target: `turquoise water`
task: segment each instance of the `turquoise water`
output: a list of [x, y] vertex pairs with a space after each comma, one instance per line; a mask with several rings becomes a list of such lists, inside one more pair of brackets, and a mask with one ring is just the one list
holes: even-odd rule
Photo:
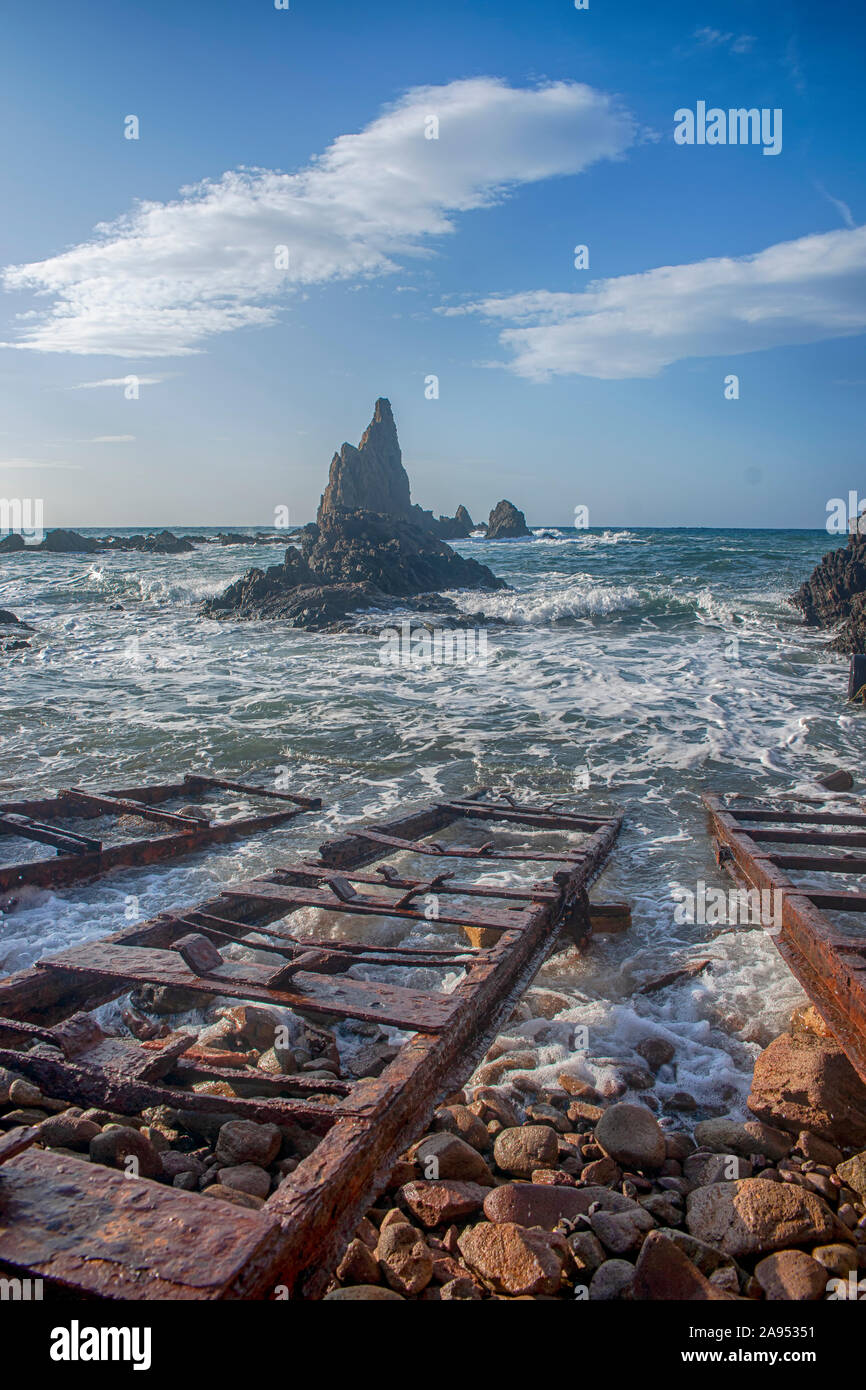
[[[624, 937], [598, 939], [587, 958], [559, 955], [544, 969], [544, 983], [574, 999], [574, 1018], [590, 1023], [592, 1056], [627, 1058], [636, 1038], [656, 1028], [675, 1041], [680, 1061], [671, 1085], [691, 1091], [704, 1106], [740, 1105], [751, 1060], [801, 995], [762, 932], [730, 932], [702, 951], [711, 929], [675, 924], [673, 893], [678, 885], [722, 884], [707, 839], [700, 795], [708, 789], [766, 794], [814, 791], [814, 777], [838, 764], [856, 771], [862, 763], [864, 713], [846, 704], [847, 660], [827, 653], [825, 635], [806, 629], [785, 599], [836, 540], [820, 532], [613, 529], [605, 532], [550, 529], [531, 541], [459, 543], [455, 548], [490, 565], [514, 587], [492, 595], [454, 595], [469, 609], [506, 622], [487, 626], [487, 665], [383, 666], [376, 632], [311, 635], [276, 624], [216, 624], [200, 617], [197, 604], [255, 564], [265, 566], [281, 556], [277, 547], [205, 547], [177, 558], [130, 555], [0, 557], [0, 607], [10, 608], [37, 628], [32, 650], [7, 658], [0, 670], [0, 789], [6, 798], [67, 785], [167, 780], [192, 767], [244, 778], [286, 768], [293, 789], [323, 796], [325, 810], [271, 837], [160, 870], [126, 873], [58, 895], [31, 892], [0, 920], [0, 969], [19, 969], [49, 949], [120, 927], [131, 897], [141, 916], [192, 901], [232, 878], [274, 866], [354, 817], [392, 815], [404, 804], [455, 794], [479, 783], [507, 786], [524, 797], [560, 797], [627, 815], [620, 846], [595, 895], [631, 900], [635, 925]], [[701, 980], [643, 999], [630, 995], [635, 982], [703, 953], [715, 959]], [[523, 1029], [554, 1067], [563, 1053], [555, 1031], [530, 1020]], [[397, 609], [358, 619], [370, 629], [405, 616]]]

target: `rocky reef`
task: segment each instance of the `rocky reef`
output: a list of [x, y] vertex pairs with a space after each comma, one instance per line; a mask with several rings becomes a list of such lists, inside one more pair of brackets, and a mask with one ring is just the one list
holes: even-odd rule
[[804, 615], [807, 625], [838, 629], [830, 645], [831, 649], [843, 653], [866, 653], [866, 536], [855, 533], [850, 536], [848, 544], [826, 554], [811, 575], [789, 600]]
[[490, 513], [487, 530], [487, 540], [493, 540], [531, 537], [532, 533], [527, 526], [524, 513], [518, 509], [507, 499], [502, 499]]
[[473, 526], [464, 507], [454, 519], [439, 518], [413, 504], [390, 403], [379, 398], [371, 422], [357, 448], [346, 443], [332, 459], [328, 483], [318, 508], [317, 521], [299, 531], [300, 547], [288, 546], [283, 564], [251, 570], [219, 596], [204, 603], [205, 615], [218, 619], [281, 619], [309, 629], [330, 630], [344, 626], [348, 613], [398, 599], [429, 595], [434, 603], [440, 589], [496, 590], [507, 586], [485, 566], [457, 554], [437, 535], [438, 528], [458, 528], [468, 536]]

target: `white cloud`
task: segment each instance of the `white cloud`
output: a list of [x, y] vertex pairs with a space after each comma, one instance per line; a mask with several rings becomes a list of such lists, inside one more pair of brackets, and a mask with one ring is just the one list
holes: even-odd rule
[[446, 315], [475, 313], [492, 322], [509, 324], [500, 331], [499, 341], [512, 355], [509, 368], [520, 376], [536, 379], [573, 374], [605, 379], [652, 377], [673, 362], [687, 358], [737, 354], [854, 335], [866, 331], [866, 227], [808, 236], [742, 258], [719, 258], [596, 281], [581, 293], [525, 292], [439, 310]]
[[[406, 256], [428, 253], [427, 241], [454, 232], [454, 214], [495, 204], [515, 185], [579, 172], [598, 159], [618, 157], [637, 137], [636, 123], [605, 94], [575, 82], [559, 82], [529, 89], [515, 89], [498, 79], [479, 78], [412, 90], [359, 133], [339, 136], [323, 155], [295, 174], [244, 168], [184, 190], [174, 203], [144, 202], [119, 221], [97, 227], [94, 239], [42, 262], [7, 268], [4, 283], [11, 290], [32, 290], [54, 300], [47, 312], [22, 315], [20, 346], [44, 351], [140, 357], [189, 354], [212, 335], [273, 322], [288, 291], [337, 279], [377, 276], [394, 271]], [[425, 139], [425, 121], [438, 117], [439, 139]], [[276, 267], [276, 247], [289, 248], [289, 269]]]
[[710, 27], [703, 27], [695, 30], [694, 36], [700, 47], [710, 48], [725, 47], [735, 54], [745, 54], [751, 51], [756, 41], [756, 36], [747, 34], [736, 35], [731, 32], [723, 32]]
[[135, 441], [135, 436], [129, 435], [106, 435], [104, 436], [97, 436], [80, 442], [93, 444], [102, 443], [126, 443]]
[[852, 229], [856, 226], [855, 220], [852, 213], [849, 205], [844, 201], [831, 194], [820, 182], [817, 186], [819, 190], [823, 195], [836, 209], [846, 226]]

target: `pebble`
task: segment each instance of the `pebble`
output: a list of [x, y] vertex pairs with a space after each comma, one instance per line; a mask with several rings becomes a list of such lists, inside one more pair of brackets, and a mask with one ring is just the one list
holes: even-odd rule
[[767, 1256], [755, 1266], [754, 1276], [769, 1300], [801, 1301], [816, 1301], [822, 1297], [829, 1277], [827, 1269], [806, 1253], [798, 1250], [784, 1250]]
[[416, 1295], [430, 1284], [433, 1274], [433, 1256], [419, 1231], [407, 1222], [383, 1225], [376, 1251], [380, 1269], [389, 1287], [404, 1295]]
[[142, 1178], [156, 1178], [163, 1175], [162, 1159], [148, 1139], [133, 1127], [111, 1125], [95, 1135], [89, 1143], [89, 1154], [92, 1162], [115, 1168]]
[[262, 1124], [245, 1120], [231, 1120], [221, 1126], [215, 1152], [218, 1159], [229, 1167], [252, 1162], [266, 1168], [277, 1156], [281, 1146], [282, 1136], [278, 1126], [271, 1124]]
[[463, 1233], [457, 1240], [460, 1252], [468, 1267], [497, 1292], [515, 1296], [551, 1295], [558, 1292], [569, 1256], [568, 1246], [562, 1236], [535, 1228], [528, 1228], [512, 1223], [481, 1222]]

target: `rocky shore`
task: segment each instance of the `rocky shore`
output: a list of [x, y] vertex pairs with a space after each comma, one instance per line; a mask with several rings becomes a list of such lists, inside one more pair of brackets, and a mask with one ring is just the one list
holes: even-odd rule
[[850, 535], [848, 545], [826, 553], [811, 575], [789, 600], [804, 616], [807, 624], [836, 630], [829, 649], [849, 654], [866, 652], [866, 535], [857, 532]]
[[[353, 1232], [326, 1297], [330, 1300], [816, 1300], [855, 1297], [858, 1279], [866, 1277], [866, 1089], [813, 1008], [803, 1008], [756, 1060], [747, 1121], [724, 1114], [685, 1124], [686, 1098], [663, 1105], [653, 1088], [676, 1074], [676, 1048], [656, 1030], [636, 1044], [642, 1066], [624, 1061], [598, 1091], [565, 1065], [554, 1087], [537, 1081], [538, 1057], [526, 1035], [506, 1033], [497, 1038], [472, 1078], [436, 1111], [427, 1131], [399, 1158], [382, 1194]], [[215, 1199], [258, 1209], [316, 1147], [316, 1134], [297, 1123], [270, 1124], [160, 1105], [133, 1116], [70, 1105], [0, 1067], [0, 1130], [39, 1125], [39, 1144], [66, 1158], [100, 1164]], [[187, 1059], [218, 1067], [261, 1071], [261, 1099], [281, 1076], [300, 1074], [323, 1085], [316, 1101], [335, 1103], [327, 1087], [336, 1078], [378, 1076], [396, 1053], [377, 1024], [353, 1023], [351, 1040], [294, 1016], [289, 1027], [266, 1007], [212, 1007], [204, 1024], [185, 1024], [180, 1031], [194, 1035]], [[165, 1017], [190, 1007], [182, 991], [147, 986], [122, 1013], [126, 1027], [144, 1044], [162, 1045], [179, 1031]], [[250, 1098], [260, 1088], [248, 1080], [195, 1082], [193, 1092]], [[517, 1027], [529, 1008], [557, 1006], [553, 991], [531, 990], [508, 1026]]]
[[[725, 1116], [704, 1119], [691, 1130], [664, 1113], [652, 1089], [653, 1077], [675, 1062], [674, 1047], [654, 1035], [637, 1045], [647, 1064], [643, 1078], [628, 1069], [602, 1094], [563, 1071], [554, 1090], [533, 1087], [533, 1055], [524, 1038], [498, 1038], [471, 1082], [437, 1111], [429, 1130], [394, 1167], [387, 1190], [359, 1225], [338, 1269], [328, 1300], [454, 1300], [515, 1299], [812, 1301], [854, 1297], [866, 1263], [866, 1089], [813, 1008], [795, 1013], [790, 1032], [780, 1036], [757, 1058], [747, 1121]], [[518, 1068], [510, 1092], [489, 1083]], [[638, 1086], [647, 1087], [634, 1102], [618, 1098]]]

